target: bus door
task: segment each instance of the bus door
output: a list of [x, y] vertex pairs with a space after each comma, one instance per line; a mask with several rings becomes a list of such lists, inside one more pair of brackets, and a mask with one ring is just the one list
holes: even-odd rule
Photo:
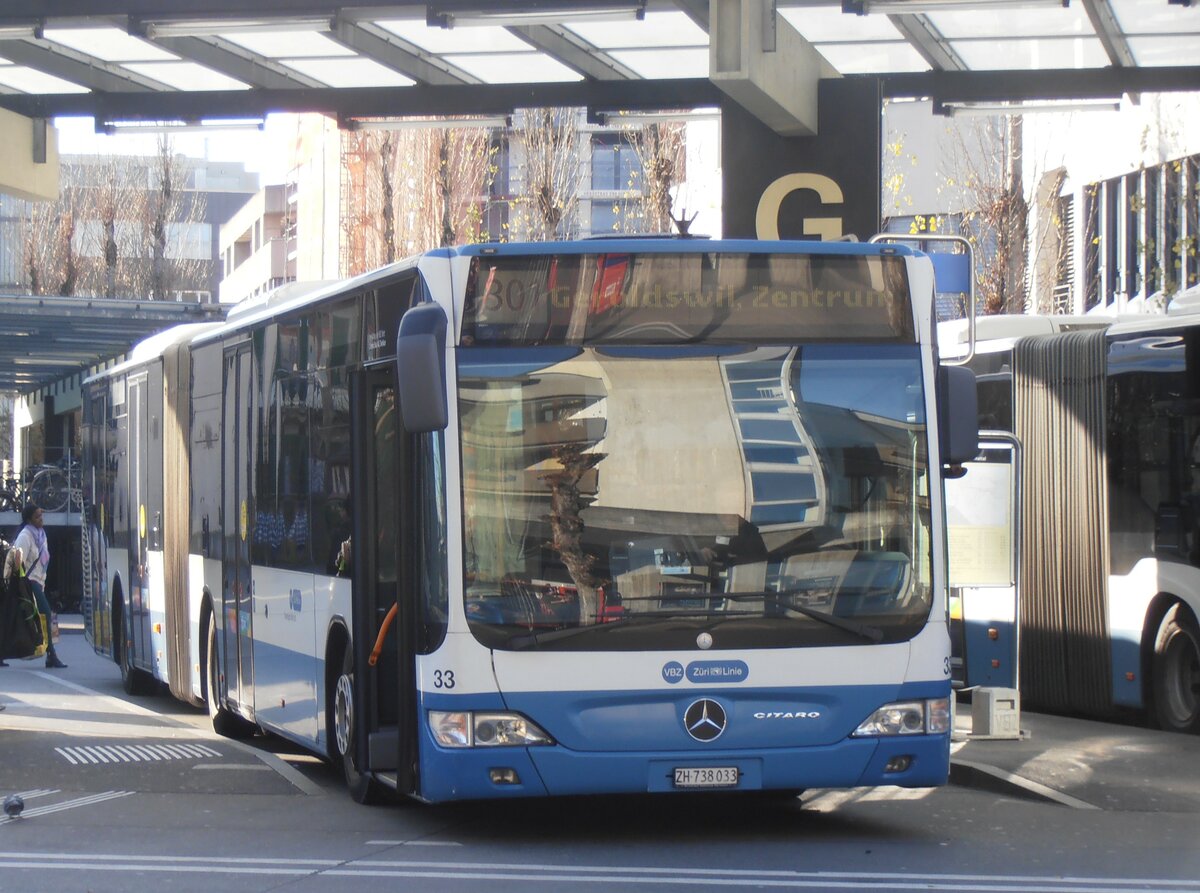
[[947, 509], [951, 597], [950, 622], [952, 641], [952, 679], [957, 688], [991, 687], [1019, 688], [1019, 564], [1020, 446], [1009, 433], [983, 431], [980, 438], [980, 452], [974, 461], [964, 464], [966, 475], [945, 481]]
[[251, 497], [250, 488], [250, 465], [252, 458], [253, 410], [250, 345], [245, 343], [226, 350], [224, 358], [222, 441], [222, 526], [224, 541], [222, 552], [222, 616], [223, 672], [229, 702], [248, 708], [253, 704], [252, 621], [252, 602], [250, 560]]
[[[353, 551], [355, 678], [364, 682], [355, 686], [355, 716], [363, 719], [355, 739], [358, 746], [357, 763], [376, 772], [396, 776], [398, 791], [414, 791], [412, 772], [415, 749], [415, 714], [414, 613], [407, 571], [411, 565], [406, 526], [406, 459], [398, 416], [393, 363], [356, 372], [352, 382], [352, 420], [354, 508]], [[377, 641], [381, 646], [376, 666], [371, 667], [367, 660]]]
[[129, 377], [127, 387], [128, 433], [129, 535], [129, 591], [128, 596], [129, 630], [132, 666], [147, 668], [152, 667], [147, 561], [147, 501], [149, 490], [149, 465], [147, 453], [149, 448], [148, 427], [149, 420], [147, 376], [143, 374]]

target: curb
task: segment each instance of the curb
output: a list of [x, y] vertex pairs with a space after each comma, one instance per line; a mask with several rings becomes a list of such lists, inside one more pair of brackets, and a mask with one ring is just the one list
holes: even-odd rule
[[1074, 809], [1087, 810], [1097, 810], [1102, 809], [1095, 805], [993, 766], [962, 760], [952, 760], [949, 778], [950, 784], [1041, 802], [1048, 802]]

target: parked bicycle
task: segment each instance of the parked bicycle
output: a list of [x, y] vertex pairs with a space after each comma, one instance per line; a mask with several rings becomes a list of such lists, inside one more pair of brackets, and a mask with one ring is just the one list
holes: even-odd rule
[[59, 512], [67, 510], [70, 500], [72, 488], [68, 471], [56, 465], [44, 465], [33, 468], [27, 489], [28, 497], [45, 512]]
[[7, 476], [0, 487], [0, 512], [20, 512], [24, 504], [24, 495], [19, 481], [15, 477]]

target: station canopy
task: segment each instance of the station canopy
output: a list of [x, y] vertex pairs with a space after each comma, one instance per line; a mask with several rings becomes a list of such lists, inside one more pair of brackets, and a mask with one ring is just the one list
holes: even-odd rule
[[[98, 132], [251, 125], [276, 112], [318, 112], [335, 116], [342, 127], [411, 122], [412, 117], [505, 116], [522, 107], [584, 106], [600, 120], [611, 113], [720, 107], [730, 92], [717, 75], [744, 45], [766, 53], [786, 47], [785, 63], [798, 69], [793, 86], [815, 76], [879, 77], [883, 97], [927, 97], [943, 113], [1049, 102], [1114, 100], [1144, 92], [1200, 90], [1200, 8], [1190, 0], [710, 0], [437, 0], [425, 4], [321, 0], [9, 0], [0, 4], [0, 107], [34, 120], [35, 155], [46, 147], [41, 123], [60, 116], [92, 116]], [[29, 391], [78, 372], [94, 362], [120, 354], [149, 333], [207, 312], [196, 305], [0, 296], [0, 389]], [[750, 20], [758, 34], [737, 33]], [[813, 64], [812, 48], [826, 64]]]
[[[1190, 0], [725, 0], [450, 0], [418, 4], [273, 0], [40, 0], [28, 4], [5, 3], [0, 15], [0, 106], [39, 120], [62, 115], [92, 115], [100, 132], [151, 122], [188, 126], [217, 121], [252, 121], [273, 112], [318, 111], [337, 116], [342, 125], [389, 116], [503, 114], [529, 106], [584, 106], [594, 111], [717, 106], [723, 96], [710, 79], [710, 15], [736, 15], [744, 4], [762, 3], [765, 29], [791, 28], [844, 76], [880, 76], [884, 97], [930, 97], [941, 112], [975, 103], [1118, 99], [1126, 93], [1200, 89], [1200, 8]], [[769, 49], [775, 36], [764, 33], [760, 42]]]
[[94, 365], [126, 353], [135, 344], [152, 334], [178, 324], [223, 320], [229, 306], [188, 302], [27, 296], [0, 294], [0, 393], [29, 393], [70, 377]]

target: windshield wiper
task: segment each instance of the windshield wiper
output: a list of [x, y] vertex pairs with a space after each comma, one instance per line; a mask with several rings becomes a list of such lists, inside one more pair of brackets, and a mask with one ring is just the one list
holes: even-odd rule
[[854, 634], [869, 641], [877, 643], [883, 640], [884, 634], [880, 628], [797, 604], [793, 596], [805, 590], [784, 590], [779, 592], [767, 591], [723, 593], [724, 597], [736, 601], [746, 599], [765, 598], [786, 609], [826, 624]]
[[[648, 621], [703, 616], [724, 619], [745, 618], [759, 615], [755, 612], [731, 612], [709, 608], [681, 608], [632, 613], [608, 622], [546, 631], [520, 633], [509, 638], [505, 644], [517, 651], [537, 647], [541, 644], [571, 638], [584, 633], [627, 625], [634, 621]], [[794, 595], [804, 590], [785, 590], [781, 592], [769, 591], [689, 593], [679, 599], [714, 601], [723, 600], [739, 601], [757, 599], [767, 600], [784, 608], [830, 626], [844, 630], [876, 644], [884, 639], [884, 633], [880, 628], [797, 604], [793, 601]], [[660, 597], [651, 597], [655, 601], [662, 601]], [[645, 598], [632, 600], [652, 600]]]
[[523, 650], [540, 645], [541, 643], [570, 638], [583, 633], [601, 629], [605, 629], [623, 625], [629, 622], [629, 618], [621, 618], [604, 623], [585, 625], [542, 632], [530, 632], [513, 635], [504, 643], [515, 650]]

